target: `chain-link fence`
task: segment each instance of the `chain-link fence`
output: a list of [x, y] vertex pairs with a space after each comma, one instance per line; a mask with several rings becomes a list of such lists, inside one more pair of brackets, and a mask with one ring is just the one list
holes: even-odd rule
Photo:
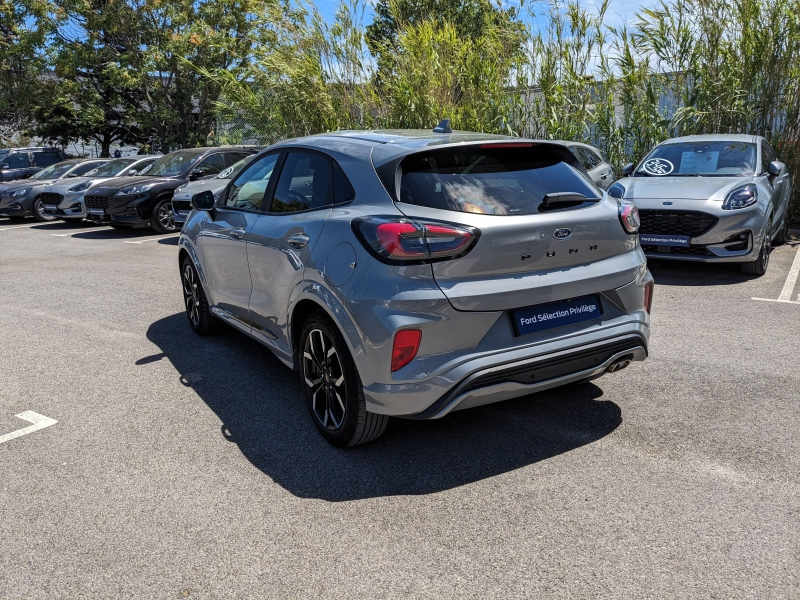
[[264, 146], [270, 145], [279, 141], [285, 137], [277, 126], [268, 117], [256, 118], [246, 117], [240, 114], [228, 115], [224, 114], [218, 116], [215, 120], [214, 135], [210, 138], [214, 146], [229, 145], [241, 145]]

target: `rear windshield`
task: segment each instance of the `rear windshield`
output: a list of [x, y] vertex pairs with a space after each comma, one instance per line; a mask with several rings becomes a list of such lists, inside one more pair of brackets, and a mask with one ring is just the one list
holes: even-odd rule
[[599, 193], [577, 170], [565, 162], [565, 157], [570, 156], [566, 148], [563, 155], [548, 146], [516, 144], [504, 147], [476, 146], [443, 149], [411, 155], [401, 162], [400, 202], [444, 210], [492, 215], [523, 215], [537, 213], [545, 195], [555, 193], [578, 193], [590, 199], [598, 198]]
[[756, 166], [756, 147], [754, 143], [741, 142], [714, 141], [710, 142], [692, 142], [664, 144], [654, 149], [642, 162], [635, 174], [637, 176], [673, 176], [733, 176], [754, 175]]

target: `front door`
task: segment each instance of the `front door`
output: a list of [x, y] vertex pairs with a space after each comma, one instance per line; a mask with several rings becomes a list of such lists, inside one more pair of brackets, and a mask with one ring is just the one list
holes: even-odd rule
[[251, 324], [249, 304], [252, 287], [248, 262], [246, 243], [249, 235], [262, 213], [263, 203], [268, 190], [272, 175], [281, 154], [273, 153], [262, 157], [248, 166], [231, 183], [215, 208], [208, 215], [197, 238], [204, 265], [207, 293], [214, 313], [242, 329], [249, 331]]
[[332, 160], [324, 155], [307, 151], [293, 151], [288, 153], [278, 178], [268, 212], [259, 218], [248, 237], [248, 255], [253, 287], [250, 303], [250, 312], [253, 325], [252, 333], [287, 359], [291, 356], [290, 337], [287, 326], [289, 301], [295, 287], [301, 283], [305, 266], [323, 229], [333, 201], [332, 180]]

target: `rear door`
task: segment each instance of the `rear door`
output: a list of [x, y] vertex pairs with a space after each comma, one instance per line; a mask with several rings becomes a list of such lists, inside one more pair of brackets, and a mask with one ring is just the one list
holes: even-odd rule
[[[520, 142], [453, 147], [411, 154], [398, 165], [399, 200], [396, 205], [404, 214], [415, 219], [467, 225], [478, 229], [481, 235], [474, 247], [465, 256], [431, 263], [435, 280], [456, 309], [469, 311], [490, 311], [511, 309], [600, 292], [625, 285], [634, 279], [639, 262], [632, 252], [639, 236], [626, 234], [620, 222], [617, 203], [589, 184], [583, 175], [566, 161], [562, 145]], [[581, 194], [588, 200], [544, 205], [544, 195], [559, 193]]]
[[581, 161], [595, 184], [602, 189], [606, 190], [613, 183], [613, 171], [600, 155], [591, 149], [584, 146], [577, 146], [573, 148], [576, 150]]
[[294, 150], [287, 153], [267, 212], [259, 218], [248, 238], [248, 256], [253, 287], [250, 303], [254, 335], [258, 334], [266, 341], [276, 340], [286, 348], [289, 341], [286, 335], [289, 299], [294, 288], [302, 281], [304, 268], [323, 229], [333, 203], [333, 161], [328, 155], [308, 150]]
[[247, 237], [262, 213], [264, 200], [280, 156], [279, 152], [264, 156], [249, 165], [232, 181], [215, 209], [209, 212], [198, 238], [198, 244], [202, 255], [208, 294], [212, 303], [220, 316], [247, 330], [251, 327], [251, 322], [249, 305], [252, 286], [247, 254]]

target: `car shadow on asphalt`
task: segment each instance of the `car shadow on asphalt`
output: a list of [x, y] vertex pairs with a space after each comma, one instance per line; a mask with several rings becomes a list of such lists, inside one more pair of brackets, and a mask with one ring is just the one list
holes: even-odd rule
[[284, 366], [263, 346], [226, 326], [216, 335], [199, 339], [191, 330], [184, 313], [179, 313], [152, 323], [146, 335], [161, 351], [135, 362], [142, 366], [167, 358], [179, 372], [182, 383], [194, 390], [222, 421], [221, 436], [238, 447], [252, 464], [297, 497], [321, 499], [334, 502], [394, 495], [430, 494], [479, 481], [557, 456], [598, 440], [615, 430], [622, 422], [620, 406], [602, 398], [603, 390], [591, 383], [569, 386], [516, 400], [455, 413], [436, 421], [392, 420], [384, 436], [370, 444], [345, 450], [332, 447], [319, 435], [308, 414], [297, 373]]
[[716, 286], [735, 285], [753, 279], [753, 275], [743, 274], [739, 263], [722, 263], [718, 264], [698, 263], [686, 261], [676, 261], [648, 258], [648, 268], [653, 276], [656, 284], [671, 286]]
[[90, 230], [83, 232], [78, 232], [70, 237], [81, 239], [96, 240], [119, 239], [133, 239], [156, 236], [161, 234], [149, 228], [143, 227], [144, 228], [120, 229], [104, 229]]
[[85, 229], [89, 230], [98, 227], [97, 225], [89, 221], [84, 220], [72, 223], [63, 221], [49, 222], [42, 223], [31, 226], [31, 229], [51, 232], [65, 230]]

